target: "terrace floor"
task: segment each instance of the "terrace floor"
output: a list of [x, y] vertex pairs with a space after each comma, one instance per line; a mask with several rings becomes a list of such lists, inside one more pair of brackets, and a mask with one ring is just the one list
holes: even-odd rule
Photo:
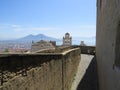
[[95, 57], [92, 55], [81, 54], [81, 59], [80, 64], [79, 64], [77, 73], [75, 77], [72, 85], [71, 90], [98, 90], [98, 82], [97, 71], [97, 67]]

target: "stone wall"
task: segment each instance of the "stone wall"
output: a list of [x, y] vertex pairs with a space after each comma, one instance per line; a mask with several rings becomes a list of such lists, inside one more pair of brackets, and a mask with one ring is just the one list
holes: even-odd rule
[[94, 46], [84, 46], [74, 45], [71, 47], [76, 48], [74, 47], [79, 47], [81, 51], [82, 54], [88, 54], [95, 55], [96, 53], [96, 47]]
[[[100, 90], [120, 90], [120, 57], [120, 24], [120, 0], [97, 0], [97, 27], [96, 44], [96, 54], [98, 67], [99, 83]], [[116, 61], [117, 60], [119, 61]]]
[[1, 83], [0, 90], [70, 90], [72, 82], [74, 78], [75, 74], [77, 70], [78, 65], [80, 61], [80, 49], [78, 48], [74, 49], [71, 49], [67, 51], [60, 54], [61, 53], [51, 54], [53, 53], [47, 54], [49, 53], [41, 54], [21, 54], [7, 55], [0, 55], [0, 77]]
[[96, 51], [95, 53], [95, 48], [97, 47], [93, 46], [80, 46], [81, 52], [83, 54], [88, 54], [95, 55]]

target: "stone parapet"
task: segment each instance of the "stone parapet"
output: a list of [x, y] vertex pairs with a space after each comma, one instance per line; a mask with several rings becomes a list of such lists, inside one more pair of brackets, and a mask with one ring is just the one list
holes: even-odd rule
[[78, 48], [74, 48], [62, 53], [49, 53], [31, 54], [1, 54], [0, 57], [0, 77], [1, 83], [0, 90], [69, 90], [72, 84], [72, 82], [76, 73], [78, 65], [80, 61], [80, 49]]

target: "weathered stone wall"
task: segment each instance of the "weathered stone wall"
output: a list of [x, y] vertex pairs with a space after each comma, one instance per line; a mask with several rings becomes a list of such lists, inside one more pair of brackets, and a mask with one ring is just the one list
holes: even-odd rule
[[78, 65], [79, 65], [80, 59], [81, 54], [76, 50], [75, 49], [73, 53], [73, 51], [68, 53], [66, 52], [68, 54], [64, 55], [63, 60], [63, 82], [64, 80], [63, 85], [64, 85], [62, 90], [70, 90], [72, 83], [76, 74]]
[[[116, 55], [117, 53], [119, 57], [120, 55], [120, 38], [116, 38], [120, 36], [119, 32], [120, 32], [120, 0], [97, 0], [97, 26], [96, 49], [97, 62], [98, 66], [99, 84], [100, 90], [120, 90], [120, 66], [117, 66], [116, 59]], [[119, 60], [120, 62], [120, 57]], [[117, 51], [118, 49], [118, 53]]]
[[96, 51], [95, 53], [95, 48], [97, 47], [93, 46], [80, 46], [81, 52], [83, 54], [88, 54], [95, 55]]
[[74, 76], [77, 70], [77, 67], [80, 61], [80, 49], [76, 48], [78, 49], [72, 49], [63, 53], [59, 54], [29, 54], [19, 55], [0, 55], [0, 79], [2, 83], [1, 82], [0, 90], [70, 90], [72, 82], [74, 78]]
[[95, 55], [96, 51], [96, 47], [94, 46], [84, 46], [74, 45], [71, 47], [76, 48], [74, 47], [79, 47], [81, 49], [81, 53], [84, 54], [88, 54]]

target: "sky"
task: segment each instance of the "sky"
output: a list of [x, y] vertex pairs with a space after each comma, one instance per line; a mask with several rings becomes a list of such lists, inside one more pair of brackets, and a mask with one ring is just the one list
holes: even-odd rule
[[0, 39], [11, 39], [23, 37], [30, 34], [36, 35], [39, 34], [45, 34], [45, 35], [57, 38], [59, 38], [63, 37], [66, 32], [68, 32], [74, 37], [92, 37], [96, 36], [96, 0], [0, 0]]

